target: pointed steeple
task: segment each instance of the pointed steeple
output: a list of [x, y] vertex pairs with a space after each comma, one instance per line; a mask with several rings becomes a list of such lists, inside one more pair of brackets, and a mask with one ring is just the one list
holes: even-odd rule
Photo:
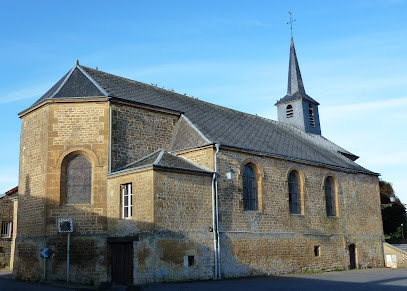
[[292, 95], [298, 92], [305, 94], [305, 91], [301, 75], [295, 50], [294, 41], [293, 43], [293, 38], [291, 35], [290, 54], [289, 65], [288, 80], [287, 95]]
[[293, 37], [291, 36], [290, 52], [289, 65], [288, 78], [287, 95], [276, 102], [278, 114], [278, 121], [290, 124], [308, 133], [321, 135], [321, 131], [319, 118], [318, 107], [319, 103], [306, 94], [299, 67], [294, 44]]
[[287, 95], [277, 101], [276, 105], [300, 99], [306, 100], [319, 106], [319, 103], [312, 98], [306, 94], [299, 67], [294, 44], [293, 37], [291, 36], [290, 52], [289, 65], [288, 76]]

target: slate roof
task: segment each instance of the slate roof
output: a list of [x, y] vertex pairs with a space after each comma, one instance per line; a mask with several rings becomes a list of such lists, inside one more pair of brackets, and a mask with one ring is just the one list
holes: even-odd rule
[[112, 173], [113, 174], [141, 169], [150, 167], [157, 168], [161, 168], [177, 170], [186, 171], [205, 173], [213, 173], [209, 169], [192, 162], [182, 157], [171, 154], [164, 150], [160, 150], [155, 152], [140, 159]]
[[290, 52], [289, 65], [288, 78], [287, 95], [280, 99], [275, 105], [276, 105], [296, 100], [303, 99], [315, 104], [318, 105], [320, 104], [312, 98], [306, 94], [297, 58], [294, 44], [293, 37], [291, 37]]
[[[188, 125], [198, 132], [206, 143], [218, 143], [222, 146], [226, 146], [254, 151], [292, 159], [299, 161], [305, 161], [333, 167], [372, 174], [376, 174], [362, 167], [346, 157], [341, 152], [351, 157], [358, 158], [356, 156], [321, 136], [306, 133], [290, 125], [206, 102], [147, 84], [124, 78], [76, 64], [72, 71], [76, 69], [91, 81], [86, 84], [93, 84], [101, 93], [105, 93], [112, 99], [116, 98], [180, 112], [184, 114], [184, 119], [189, 121]], [[190, 140], [180, 141], [188, 136], [179, 129], [173, 139], [171, 150], [182, 149], [182, 144], [194, 144]], [[38, 104], [50, 98], [64, 98], [71, 99], [77, 97], [68, 95], [68, 89], [59, 91], [60, 95], [48, 92], [34, 104]], [[87, 87], [73, 81], [64, 83], [73, 85], [78, 91], [72, 90], [78, 98], [82, 98], [94, 89], [85, 90], [86, 94], [80, 94], [80, 88]], [[82, 78], [75, 78], [79, 82]]]

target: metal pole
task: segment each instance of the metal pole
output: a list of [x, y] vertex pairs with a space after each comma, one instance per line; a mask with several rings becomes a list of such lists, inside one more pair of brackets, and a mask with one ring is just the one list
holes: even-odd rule
[[68, 231], [67, 246], [67, 282], [69, 282], [69, 261], [70, 245], [70, 234]]
[[46, 259], [44, 256], [43, 260], [44, 258], [44, 282], [46, 279]]

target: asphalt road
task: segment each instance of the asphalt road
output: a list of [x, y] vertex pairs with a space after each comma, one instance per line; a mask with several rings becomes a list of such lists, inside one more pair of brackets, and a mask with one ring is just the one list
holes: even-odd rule
[[364, 290], [368, 291], [379, 290], [402, 290], [407, 291], [407, 269], [369, 269], [367, 270], [354, 270], [338, 272], [332, 272], [308, 274], [293, 274], [277, 276], [247, 279], [235, 280], [228, 280], [166, 284], [152, 284], [145, 286], [143, 290], [151, 291], [158, 290], [192, 290], [196, 291], [205, 290], [221, 290], [219, 291], [232, 290], [236, 291], [243, 290], [325, 290]]
[[[220, 291], [232, 290], [236, 291], [243, 290], [339, 290], [364, 290], [368, 291], [379, 290], [407, 290], [407, 269], [369, 269], [367, 270], [356, 270], [337, 272], [333, 272], [310, 274], [293, 274], [268, 277], [235, 280], [225, 280], [164, 284], [151, 284], [143, 286], [142, 290], [150, 291], [159, 290], [178, 290], [182, 291], [187, 290], [222, 290]], [[70, 290], [65, 288], [52, 285], [18, 281], [11, 280], [10, 272], [0, 271], [0, 290], [31, 290], [35, 291], [40, 290]], [[84, 290], [71, 285], [71, 289]], [[114, 290], [126, 290], [126, 288], [119, 287]]]

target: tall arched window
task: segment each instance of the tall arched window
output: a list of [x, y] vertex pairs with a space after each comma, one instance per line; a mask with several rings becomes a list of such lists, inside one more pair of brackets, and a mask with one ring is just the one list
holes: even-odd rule
[[287, 105], [286, 110], [286, 117], [289, 118], [293, 117], [293, 109], [292, 105]]
[[325, 188], [326, 208], [326, 212], [327, 216], [334, 216], [336, 215], [335, 206], [334, 187], [333, 189], [334, 182], [333, 184], [333, 178], [331, 177], [327, 177], [325, 181], [324, 188]]
[[92, 168], [89, 159], [82, 155], [76, 155], [71, 158], [67, 161], [66, 168], [66, 204], [86, 204], [91, 202], [91, 174]]
[[289, 212], [292, 214], [300, 214], [300, 200], [299, 175], [297, 171], [294, 170], [289, 173], [288, 180], [289, 200]]
[[242, 174], [243, 190], [243, 202], [244, 210], [257, 210], [257, 184], [256, 175], [254, 170], [252, 166], [248, 164], [246, 164], [243, 168]]

